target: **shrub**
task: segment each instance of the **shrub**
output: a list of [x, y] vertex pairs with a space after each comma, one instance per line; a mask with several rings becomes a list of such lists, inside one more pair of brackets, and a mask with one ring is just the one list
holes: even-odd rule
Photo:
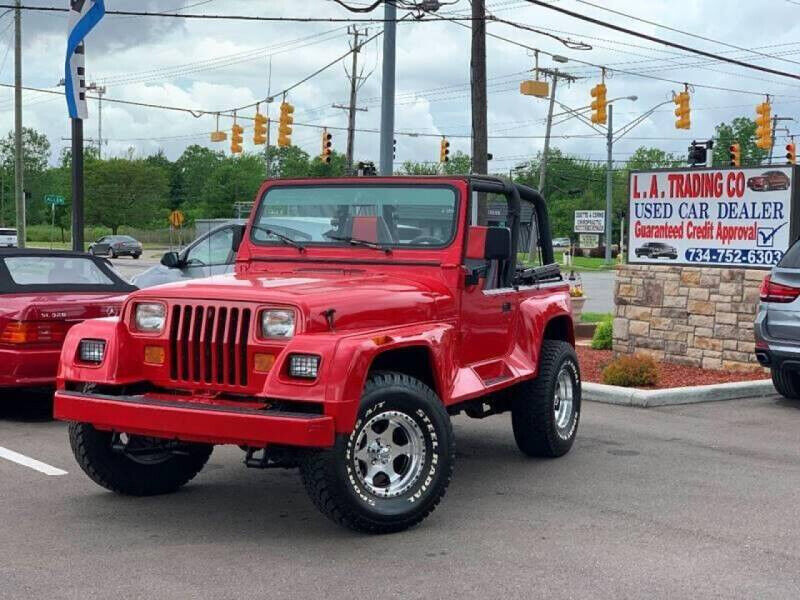
[[597, 324], [591, 343], [591, 348], [598, 350], [610, 350], [612, 346], [613, 320], [610, 318], [606, 318]]
[[632, 356], [622, 356], [611, 362], [602, 372], [602, 379], [605, 384], [627, 387], [653, 386], [657, 383], [658, 377], [656, 363], [650, 356], [634, 355]]
[[[589, 250], [589, 256], [592, 258], [605, 258], [605, 246], [598, 246], [600, 247], [593, 248]], [[612, 258], [616, 258], [618, 255], [618, 250], [612, 246], [612, 250], [611, 254]]]

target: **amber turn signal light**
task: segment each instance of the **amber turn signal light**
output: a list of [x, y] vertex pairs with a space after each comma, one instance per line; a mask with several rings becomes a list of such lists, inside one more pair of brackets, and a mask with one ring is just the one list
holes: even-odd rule
[[165, 361], [165, 351], [163, 347], [157, 346], [146, 346], [144, 352], [144, 362], [148, 364], [159, 365], [163, 365]]
[[254, 356], [254, 371], [261, 373], [268, 373], [274, 365], [276, 359], [274, 355], [270, 354], [256, 353]]

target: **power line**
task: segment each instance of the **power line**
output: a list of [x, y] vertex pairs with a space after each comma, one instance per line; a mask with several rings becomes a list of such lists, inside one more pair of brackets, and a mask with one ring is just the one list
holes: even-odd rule
[[725, 42], [706, 37], [702, 35], [681, 30], [656, 22], [645, 19], [626, 13], [596, 4], [587, 0], [574, 0], [577, 2], [608, 12], [670, 31], [716, 44], [738, 50], [747, 52], [771, 59], [778, 60], [782, 60], [793, 64], [800, 65], [800, 62], [792, 60], [785, 59], [738, 46]]
[[730, 58], [717, 54], [694, 48], [636, 31], [569, 10], [555, 5], [549, 4], [541, 0], [525, 0], [531, 4], [539, 6], [597, 25], [630, 35], [688, 52], [746, 68], [765, 72], [784, 77], [800, 80], [800, 75], [790, 73]]
[[[288, 22], [311, 23], [332, 22], [355, 23], [372, 23], [401, 22], [404, 18], [393, 19], [352, 17], [344, 18], [309, 17], [277, 17], [225, 14], [183, 14], [163, 12], [108, 10], [104, 14], [111, 16], [157, 17], [202, 20], [227, 20], [261, 22]], [[56, 7], [44, 7], [24, 5], [18, 8], [27, 11], [58, 13], [70, 12], [68, 8]], [[9, 4], [0, 4], [0, 9], [14, 9], [17, 5]], [[473, 17], [453, 17], [460, 21], [473, 21]], [[415, 18], [413, 22], [428, 22], [434, 19], [421, 18]]]
[[[760, 96], [764, 96], [767, 92], [739, 89], [677, 80], [644, 73], [607, 66], [568, 56], [568, 61], [608, 72], [623, 74], [682, 86], [687, 84], [695, 88], [726, 92]], [[494, 33], [486, 32], [487, 36], [506, 42], [519, 47], [551, 57], [559, 56], [555, 54]], [[439, 20], [450, 21], [469, 30], [469, 25], [450, 19], [452, 18], [435, 15]], [[782, 96], [796, 98], [800, 96], [791, 96], [783, 94], [768, 94], [772, 97]], [[530, 3], [535, 0], [523, 0]], [[543, 5], [549, 8], [554, 8], [548, 5]]]

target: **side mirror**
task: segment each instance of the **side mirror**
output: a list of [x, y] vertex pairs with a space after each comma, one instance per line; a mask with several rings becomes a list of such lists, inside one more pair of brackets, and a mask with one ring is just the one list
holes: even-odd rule
[[500, 227], [470, 226], [468, 229], [468, 234], [466, 258], [478, 260], [507, 260], [511, 258], [511, 234], [508, 228]]
[[244, 225], [237, 225], [233, 227], [232, 252], [237, 253], [240, 246], [243, 240], [244, 235], [245, 227]]
[[176, 268], [180, 267], [181, 263], [180, 257], [177, 252], [171, 252], [164, 253], [161, 260], [161, 264], [169, 268]]

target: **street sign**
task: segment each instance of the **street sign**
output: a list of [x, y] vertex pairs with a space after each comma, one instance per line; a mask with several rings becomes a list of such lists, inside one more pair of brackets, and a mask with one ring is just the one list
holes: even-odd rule
[[87, 104], [85, 95], [86, 90], [85, 58], [83, 41], [88, 34], [99, 22], [105, 14], [104, 0], [70, 0], [68, 35], [65, 69], [65, 93], [70, 118], [85, 120], [88, 116]]
[[57, 206], [61, 206], [65, 204], [65, 199], [63, 196], [55, 195], [50, 194], [45, 196], [44, 200], [46, 204], [54, 207]]
[[574, 213], [574, 233], [592, 233], [601, 234], [605, 232], [605, 210], [576, 210]]
[[178, 228], [182, 226], [185, 221], [185, 217], [182, 211], [175, 210], [170, 213], [168, 220], [173, 227]]

